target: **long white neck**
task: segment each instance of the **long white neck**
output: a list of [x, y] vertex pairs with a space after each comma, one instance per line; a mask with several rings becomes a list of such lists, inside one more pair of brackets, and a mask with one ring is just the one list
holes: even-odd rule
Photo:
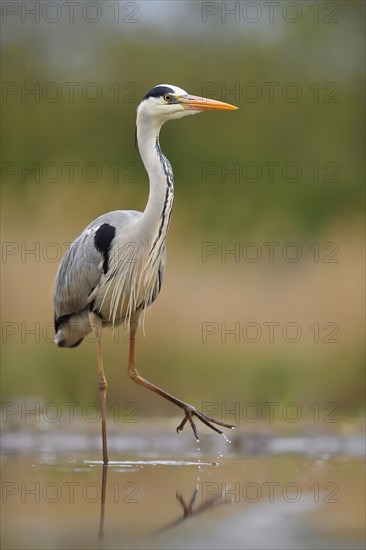
[[146, 238], [152, 238], [152, 249], [159, 254], [165, 241], [169, 225], [174, 195], [174, 186], [173, 173], [169, 162], [162, 152], [159, 143], [159, 134], [161, 126], [154, 118], [146, 116], [144, 113], [138, 112], [137, 119], [137, 141], [141, 157], [149, 178], [149, 184], [150, 188], [148, 202], [139, 224]]

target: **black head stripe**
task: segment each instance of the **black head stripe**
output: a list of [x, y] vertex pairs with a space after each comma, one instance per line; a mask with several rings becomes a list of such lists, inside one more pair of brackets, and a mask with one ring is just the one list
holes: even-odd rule
[[143, 101], [151, 97], [161, 97], [165, 94], [175, 94], [175, 92], [172, 88], [165, 86], [157, 86], [153, 88], [146, 94], [145, 95], [142, 100]]

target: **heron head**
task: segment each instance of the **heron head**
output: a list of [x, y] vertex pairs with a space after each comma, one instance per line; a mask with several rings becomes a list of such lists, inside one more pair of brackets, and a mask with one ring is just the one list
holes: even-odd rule
[[188, 93], [184, 90], [176, 86], [165, 84], [160, 84], [151, 89], [143, 98], [138, 108], [138, 112], [147, 116], [158, 119], [163, 123], [168, 120], [181, 118], [187, 115], [194, 114], [208, 110], [234, 110], [238, 108], [230, 104], [219, 101], [192, 95]]

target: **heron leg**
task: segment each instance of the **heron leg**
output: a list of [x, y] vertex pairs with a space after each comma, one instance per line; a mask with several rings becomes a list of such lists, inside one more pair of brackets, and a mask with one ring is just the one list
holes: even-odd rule
[[96, 338], [98, 369], [99, 376], [98, 379], [99, 387], [101, 398], [102, 426], [102, 437], [103, 459], [104, 464], [108, 463], [107, 443], [106, 424], [106, 409], [107, 387], [107, 383], [104, 371], [103, 362], [101, 342], [102, 330], [102, 323], [100, 318], [95, 314], [91, 312], [89, 315], [89, 320], [93, 333]]
[[197, 418], [211, 429], [222, 435], [225, 435], [221, 430], [214, 425], [214, 424], [228, 428], [233, 429], [236, 427], [208, 416], [204, 414], [193, 406], [175, 397], [159, 387], [150, 382], [141, 376], [135, 365], [135, 354], [136, 332], [135, 329], [130, 332], [129, 362], [128, 367], [128, 372], [131, 379], [137, 383], [154, 392], [178, 406], [184, 411], [185, 415], [181, 423], [177, 428], [177, 432], [182, 431], [187, 421], [189, 421], [195, 437], [198, 442], [199, 440], [197, 429], [193, 417]]

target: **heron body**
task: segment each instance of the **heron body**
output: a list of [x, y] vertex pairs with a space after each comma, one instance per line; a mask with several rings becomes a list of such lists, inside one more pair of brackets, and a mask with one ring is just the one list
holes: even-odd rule
[[141, 228], [142, 213], [134, 211], [113, 211], [98, 218], [88, 225], [71, 246], [61, 263], [56, 282], [55, 319], [56, 336], [55, 341], [61, 347], [76, 347], [92, 330], [89, 316], [90, 310], [100, 317], [103, 326], [117, 325], [121, 323], [137, 324], [141, 314], [156, 298], [160, 290], [165, 267], [165, 243], [153, 261], [148, 255], [154, 245], [151, 237], [137, 247], [137, 242]]
[[164, 84], [156, 86], [145, 95], [137, 110], [136, 132], [139, 151], [149, 178], [150, 193], [144, 212], [117, 210], [102, 215], [89, 224], [74, 241], [62, 260], [56, 278], [54, 296], [55, 320], [55, 342], [61, 347], [74, 347], [80, 344], [85, 336], [91, 332], [95, 334], [97, 342], [99, 377], [99, 385], [102, 395], [103, 460], [107, 462], [105, 418], [105, 408], [107, 384], [105, 380], [101, 349], [101, 329], [105, 326], [115, 326], [123, 322], [131, 332], [130, 346], [129, 375], [137, 382], [154, 391], [184, 409], [186, 414], [179, 429], [189, 420], [195, 434], [198, 438], [192, 414], [216, 431], [223, 433], [210, 423], [228, 425], [207, 417], [191, 406], [179, 400], [142, 378], [135, 367], [135, 334], [147, 307], [152, 304], [160, 292], [166, 264], [166, 239], [170, 221], [174, 196], [174, 178], [170, 163], [161, 150], [159, 136], [161, 127], [166, 121], [207, 110], [228, 110], [237, 108], [229, 104], [190, 95], [179, 87]]

